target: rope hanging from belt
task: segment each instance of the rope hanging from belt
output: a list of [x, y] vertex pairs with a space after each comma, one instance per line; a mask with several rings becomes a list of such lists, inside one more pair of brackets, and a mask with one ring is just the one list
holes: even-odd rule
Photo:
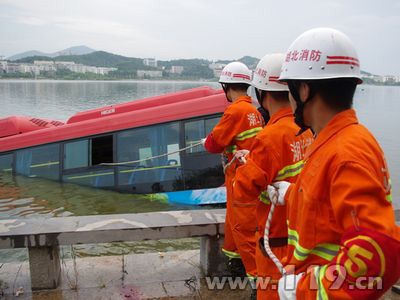
[[270, 199], [271, 203], [270, 211], [269, 212], [265, 227], [264, 238], [264, 247], [268, 255], [277, 267], [283, 277], [284, 276], [286, 275], [286, 271], [283, 266], [279, 259], [278, 259], [272, 251], [269, 242], [269, 233], [272, 219], [276, 205], [277, 201], [276, 197], [275, 199]]

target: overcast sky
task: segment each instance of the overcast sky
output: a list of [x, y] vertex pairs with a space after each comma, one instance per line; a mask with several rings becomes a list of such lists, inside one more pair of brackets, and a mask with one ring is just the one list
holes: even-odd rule
[[304, 31], [314, 27], [329, 26], [343, 31], [352, 39], [358, 52], [363, 70], [382, 75], [387, 74], [400, 75], [400, 41], [400, 0], [381, 0], [377, 1], [365, 0], [303, 0], [299, 1], [243, 0], [70, 0], [0, 0], [0, 55], [8, 56], [30, 50], [53, 52], [77, 45], [86, 45], [95, 49], [133, 57], [154, 57], [158, 59], [187, 58], [236, 59], [246, 55], [261, 57], [270, 52], [284, 52], [293, 40]]

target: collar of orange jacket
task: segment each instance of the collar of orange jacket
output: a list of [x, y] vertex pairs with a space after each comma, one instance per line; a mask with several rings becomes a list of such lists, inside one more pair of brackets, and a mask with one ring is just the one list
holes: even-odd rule
[[252, 103], [252, 100], [250, 96], [240, 96], [240, 97], [236, 99], [233, 103], [245, 102]]
[[293, 118], [293, 122], [294, 120], [294, 118], [292, 108], [289, 106], [282, 108], [276, 112], [276, 113], [272, 115], [267, 125], [271, 125], [275, 123], [282, 118], [287, 117], [289, 117], [288, 116]]
[[305, 155], [305, 159], [307, 159], [321, 146], [328, 141], [331, 137], [344, 128], [350, 125], [354, 124], [358, 124], [358, 120], [356, 116], [356, 112], [352, 109], [348, 109], [339, 113], [331, 119], [326, 127], [322, 129], [318, 136], [315, 139], [308, 149]]

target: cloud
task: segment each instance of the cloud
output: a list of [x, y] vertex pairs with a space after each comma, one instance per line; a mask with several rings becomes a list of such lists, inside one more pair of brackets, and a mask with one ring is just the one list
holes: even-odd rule
[[41, 18], [30, 16], [20, 16], [16, 18], [16, 21], [22, 24], [25, 24], [33, 26], [42, 26], [47, 24], [49, 23], [45, 20]]

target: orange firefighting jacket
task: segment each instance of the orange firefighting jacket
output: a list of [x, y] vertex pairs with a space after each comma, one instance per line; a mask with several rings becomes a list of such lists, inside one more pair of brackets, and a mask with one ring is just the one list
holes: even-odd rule
[[[262, 130], [263, 122], [263, 118], [254, 105], [252, 105], [251, 97], [244, 96], [239, 98], [226, 109], [221, 119], [208, 136], [204, 145], [207, 151], [213, 153], [219, 153], [223, 152], [228, 159], [230, 163], [236, 151], [242, 149], [250, 149], [250, 148], [257, 133]], [[232, 205], [232, 182], [238, 162], [234, 161], [226, 170], [225, 175], [225, 182], [227, 193], [227, 207], [225, 227], [224, 229], [225, 233], [223, 251], [229, 258], [241, 258], [234, 240], [232, 229], [233, 220]]]
[[228, 158], [230, 162], [236, 151], [242, 149], [250, 149], [254, 138], [258, 132], [262, 130], [263, 122], [263, 118], [252, 103], [251, 97], [247, 96], [242, 96], [229, 106], [228, 106], [219, 122], [208, 136], [205, 143], [205, 147], [208, 152], [215, 153], [219, 153], [224, 152]]
[[[299, 128], [294, 122], [293, 113], [291, 107], [287, 107], [280, 110], [272, 116], [267, 125], [256, 137], [246, 163], [237, 169], [233, 189], [234, 201], [243, 203], [257, 201], [257, 211], [258, 233], [263, 236], [265, 228], [265, 224], [270, 208], [270, 202], [265, 191], [268, 185], [276, 181], [280, 181], [285, 180], [290, 182], [294, 182], [301, 170], [303, 165], [303, 159], [307, 146], [311, 144], [314, 139], [310, 130], [297, 137]], [[286, 212], [286, 206], [281, 206], [275, 208], [270, 230], [270, 237], [287, 237]]]
[[[291, 186], [285, 196], [288, 209], [289, 252], [286, 269], [297, 273], [306, 272], [296, 290], [297, 299], [349, 299], [353, 298], [374, 299], [380, 297], [378, 289], [355, 289], [349, 286], [357, 279], [355, 277], [371, 274], [384, 276], [384, 284], [394, 283], [400, 275], [400, 252], [398, 228], [395, 224], [394, 211], [392, 205], [390, 179], [383, 152], [378, 143], [369, 131], [358, 123], [354, 110], [350, 109], [337, 114], [320, 133], [306, 153], [304, 168], [295, 184]], [[342, 264], [342, 269], [345, 278], [338, 289], [328, 289], [331, 282], [326, 278], [334, 278], [328, 272], [332, 273], [329, 264], [333, 264], [335, 269], [338, 263]], [[312, 270], [306, 270], [310, 265]]]

